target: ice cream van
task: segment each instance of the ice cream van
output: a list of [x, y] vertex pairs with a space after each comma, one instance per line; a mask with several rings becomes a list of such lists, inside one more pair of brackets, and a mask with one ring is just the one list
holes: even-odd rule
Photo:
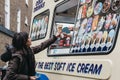
[[32, 19], [30, 29], [30, 37], [32, 41], [32, 46], [35, 46], [48, 39], [58, 32], [58, 31], [62, 33], [61, 34], [57, 41], [44, 50], [39, 53], [35, 55], [36, 63], [36, 73], [41, 79], [39, 80], [120, 80], [120, 58], [120, 34], [119, 30], [120, 26], [120, 0], [33, 0]]

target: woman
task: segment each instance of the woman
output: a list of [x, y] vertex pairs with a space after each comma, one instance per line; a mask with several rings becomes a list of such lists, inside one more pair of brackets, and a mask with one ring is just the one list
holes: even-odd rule
[[29, 38], [27, 33], [25, 32], [21, 32], [19, 33], [15, 33], [12, 41], [12, 44], [15, 49], [14, 54], [13, 52], [12, 57], [8, 64], [8, 68], [6, 72], [6, 74], [3, 80], [36, 80], [35, 73], [35, 59], [34, 54], [35, 54], [43, 50], [49, 46], [57, 40], [57, 37], [59, 37], [60, 34], [58, 34], [55, 36], [54, 34], [53, 37], [47, 40], [39, 45], [35, 47], [30, 48], [31, 43], [31, 39]]

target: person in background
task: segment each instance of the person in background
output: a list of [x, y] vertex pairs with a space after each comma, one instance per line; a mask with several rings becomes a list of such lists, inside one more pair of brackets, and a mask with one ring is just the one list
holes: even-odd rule
[[55, 42], [60, 35], [60, 33], [58, 33], [55, 35], [53, 35], [53, 37], [43, 42], [39, 45], [34, 47], [30, 47], [31, 43], [31, 39], [29, 38], [28, 33], [24, 32], [19, 32], [21, 33], [15, 33], [12, 40], [12, 44], [14, 48], [14, 52], [13, 50], [14, 53], [12, 53], [12, 56], [8, 63], [8, 69], [7, 67], [5, 78], [4, 76], [3, 80], [36, 80], [35, 73], [35, 59], [34, 54], [35, 54], [43, 50], [51, 45], [51, 44]]

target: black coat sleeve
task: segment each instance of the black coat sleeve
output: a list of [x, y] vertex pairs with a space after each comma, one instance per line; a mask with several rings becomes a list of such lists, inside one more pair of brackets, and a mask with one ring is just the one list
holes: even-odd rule
[[53, 37], [52, 37], [49, 39], [41, 43], [40, 45], [33, 47], [32, 48], [33, 53], [35, 54], [43, 50], [48, 47], [57, 40], [57, 38], [54, 34]]
[[29, 76], [21, 74], [18, 74], [18, 72], [20, 64], [20, 59], [18, 57], [14, 57], [9, 61], [8, 66], [6, 73], [6, 74], [3, 80], [29, 80]]

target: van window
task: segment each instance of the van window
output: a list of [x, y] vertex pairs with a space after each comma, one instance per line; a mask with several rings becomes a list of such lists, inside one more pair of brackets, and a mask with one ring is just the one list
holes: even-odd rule
[[118, 0], [80, 0], [79, 5], [78, 13], [77, 15], [76, 22], [75, 24], [78, 29], [77, 31], [74, 31], [74, 38], [73, 36], [72, 46], [70, 52], [76, 54], [106, 54], [113, 50], [113, 46], [115, 43], [115, 39], [117, 35], [117, 32], [120, 18], [119, 13], [116, 12], [120, 9], [120, 5], [117, 4], [120, 3]]
[[48, 55], [60, 55], [69, 54], [69, 52], [71, 44], [73, 32], [74, 25], [76, 13], [77, 10], [78, 0], [70, 0], [66, 2], [63, 2], [60, 4], [56, 6], [55, 11], [54, 19], [53, 24], [52, 35], [58, 33], [56, 32], [60, 32], [63, 34], [61, 34], [59, 39], [53, 44], [50, 46], [49, 53]]
[[32, 24], [32, 26], [30, 30], [31, 30], [30, 33], [31, 40], [34, 41], [36, 40], [45, 38], [47, 33], [48, 24], [49, 16], [49, 12], [50, 14], [49, 10], [48, 10], [40, 14], [38, 14], [38, 15], [34, 17]]

